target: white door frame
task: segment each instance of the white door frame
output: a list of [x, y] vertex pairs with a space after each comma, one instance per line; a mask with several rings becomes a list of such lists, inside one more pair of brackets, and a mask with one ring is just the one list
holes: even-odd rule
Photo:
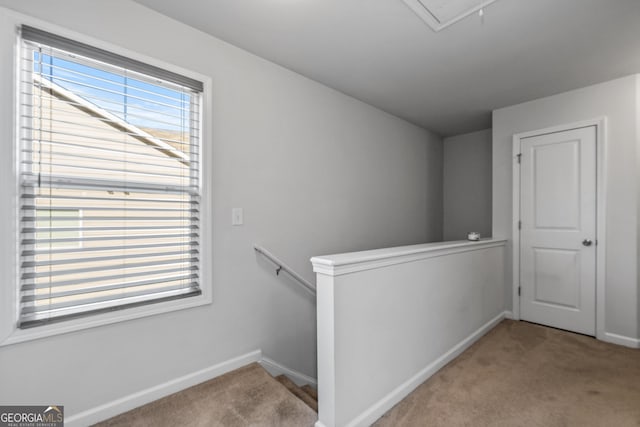
[[512, 188], [513, 192], [512, 207], [512, 238], [513, 286], [512, 290], [513, 300], [512, 312], [514, 320], [520, 320], [520, 297], [518, 291], [520, 284], [520, 232], [519, 228], [520, 214], [520, 168], [518, 156], [521, 152], [521, 140], [525, 138], [593, 126], [596, 126], [596, 314], [596, 338], [600, 340], [606, 340], [605, 329], [605, 245], [606, 234], [605, 230], [606, 206], [606, 185], [607, 123], [606, 117], [593, 119], [515, 134], [513, 138], [513, 157]]

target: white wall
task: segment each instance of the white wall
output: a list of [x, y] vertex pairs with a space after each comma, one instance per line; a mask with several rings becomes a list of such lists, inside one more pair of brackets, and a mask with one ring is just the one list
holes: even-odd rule
[[481, 131], [444, 138], [443, 175], [443, 241], [466, 239], [468, 231], [480, 232], [483, 237], [491, 237], [492, 210], [492, 129], [486, 129]]
[[[512, 136], [517, 133], [607, 116], [607, 132], [606, 177], [606, 238], [605, 332], [632, 338], [639, 338], [638, 307], [638, 206], [639, 200], [638, 185], [640, 176], [638, 116], [638, 77], [634, 75], [557, 95], [497, 110], [493, 114], [493, 237], [512, 239]], [[505, 300], [511, 308], [512, 290], [510, 282], [505, 289]], [[507, 278], [512, 277], [511, 247], [508, 249]]]
[[312, 259], [318, 278], [319, 425], [327, 427], [370, 425], [394, 405], [503, 318], [504, 258], [504, 241], [485, 240], [480, 242], [463, 241], [425, 244], [363, 252], [316, 257]]
[[[259, 348], [270, 358], [310, 376], [315, 376], [315, 301], [284, 276], [275, 277], [273, 269], [255, 255], [251, 245], [256, 242], [275, 252], [310, 281], [314, 279], [308, 259], [314, 254], [408, 244], [441, 239], [442, 186], [441, 171], [442, 141], [431, 133], [129, 1], [121, 0], [105, 2], [30, 0], [0, 0], [1, 4], [69, 29], [207, 75], [213, 78], [213, 109], [205, 118], [213, 121], [214, 175], [213, 260], [213, 296], [212, 305], [111, 325], [0, 348], [0, 403], [31, 403], [54, 402], [64, 405], [69, 416]], [[12, 71], [15, 24], [12, 17], [0, 10], [0, 138], [5, 153], [11, 153]], [[245, 226], [231, 227], [231, 207], [244, 207]], [[0, 159], [3, 182], [11, 182], [12, 158], [7, 154]], [[2, 256], [0, 284], [15, 287], [15, 279], [6, 273], [12, 269]], [[11, 224], [12, 204], [3, 199], [0, 215], [4, 224]], [[2, 238], [0, 254], [16, 250], [12, 242]]]

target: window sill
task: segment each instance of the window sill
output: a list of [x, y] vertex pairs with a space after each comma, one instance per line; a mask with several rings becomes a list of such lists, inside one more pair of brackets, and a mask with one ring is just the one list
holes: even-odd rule
[[12, 332], [0, 342], [0, 347], [7, 346], [15, 344], [68, 333], [126, 321], [207, 305], [212, 303], [211, 298], [205, 294], [193, 297], [137, 307], [106, 313], [98, 314], [94, 316], [84, 317], [53, 324], [40, 326], [28, 329], [22, 329], [14, 328]]

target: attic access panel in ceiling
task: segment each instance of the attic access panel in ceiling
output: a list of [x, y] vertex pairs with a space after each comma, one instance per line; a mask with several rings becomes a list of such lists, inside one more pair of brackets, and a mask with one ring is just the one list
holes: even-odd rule
[[485, 7], [497, 0], [404, 0], [405, 3], [435, 31], [439, 31]]

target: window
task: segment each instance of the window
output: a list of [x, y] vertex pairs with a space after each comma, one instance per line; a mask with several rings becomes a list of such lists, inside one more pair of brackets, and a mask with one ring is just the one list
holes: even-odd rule
[[23, 25], [22, 34], [20, 81], [20, 192], [19, 196], [20, 276], [18, 327], [23, 329], [92, 314], [200, 295], [200, 205], [201, 201], [200, 110], [203, 87], [201, 82], [166, 70]]
[[[74, 247], [78, 248], [82, 246], [81, 231], [81, 214], [79, 209], [48, 209], [44, 208], [36, 210], [36, 249], [39, 250], [47, 249], [49, 246], [53, 248]], [[54, 219], [62, 217], [64, 217], [64, 220]]]

